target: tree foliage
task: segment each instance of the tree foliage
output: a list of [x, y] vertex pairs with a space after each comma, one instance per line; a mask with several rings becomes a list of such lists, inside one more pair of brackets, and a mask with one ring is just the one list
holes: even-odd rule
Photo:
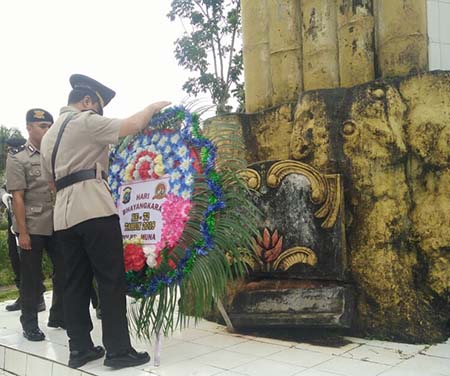
[[240, 81], [243, 65], [242, 49], [240, 42], [241, 27], [240, 10], [240, 0], [173, 0], [168, 17], [173, 21], [179, 18], [185, 27], [185, 32], [182, 37], [178, 38], [175, 43], [175, 56], [179, 64], [195, 74], [184, 83], [183, 88], [187, 93], [196, 96], [201, 93], [209, 93], [219, 115], [231, 111], [231, 106], [227, 103], [232, 96], [236, 98], [242, 107], [243, 99], [243, 85]]
[[17, 137], [18, 138], [23, 138], [23, 137], [18, 129], [14, 128], [9, 128], [3, 125], [0, 125], [0, 174], [1, 172], [2, 174], [5, 169], [6, 165], [7, 151], [7, 147], [6, 142], [9, 138]]

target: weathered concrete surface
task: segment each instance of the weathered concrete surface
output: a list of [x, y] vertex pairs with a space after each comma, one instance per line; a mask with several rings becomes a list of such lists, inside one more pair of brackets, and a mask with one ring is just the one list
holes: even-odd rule
[[349, 89], [311, 91], [302, 97], [297, 108], [291, 140], [291, 157], [310, 164], [322, 171], [337, 171], [344, 175], [347, 216], [346, 229], [352, 274], [358, 293], [355, 329], [359, 334], [413, 342], [430, 342], [443, 340], [449, 335], [450, 303], [450, 237], [448, 229], [450, 224], [450, 116], [450, 74], [444, 71], [374, 82]]
[[376, 78], [399, 76], [427, 70], [428, 64], [426, 0], [242, 0], [243, 40], [243, 47], [245, 74], [246, 106], [247, 113], [253, 113], [294, 100], [305, 90], [341, 87], [347, 87], [371, 81]]
[[347, 89], [315, 90], [303, 93], [297, 105], [288, 105], [241, 118], [242, 132], [250, 163], [262, 160], [290, 158], [309, 164], [323, 173], [341, 173], [344, 178], [346, 217], [346, 228], [351, 276], [357, 292], [356, 302], [357, 312], [354, 329], [360, 335], [411, 342], [434, 342], [445, 340], [450, 332], [450, 72], [430, 72], [399, 78], [377, 81]]
[[253, 282], [240, 286], [239, 291], [234, 297], [233, 302], [229, 309], [229, 314], [234, 326], [238, 328], [261, 327], [271, 328], [276, 327], [349, 327], [351, 323], [351, 315], [353, 304], [351, 290], [342, 286], [332, 285], [323, 285], [307, 286], [301, 281], [267, 281]]

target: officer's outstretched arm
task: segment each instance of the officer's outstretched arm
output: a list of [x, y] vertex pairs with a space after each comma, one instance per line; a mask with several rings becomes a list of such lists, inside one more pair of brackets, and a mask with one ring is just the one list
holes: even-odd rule
[[160, 101], [151, 104], [145, 108], [141, 111], [123, 120], [119, 130], [119, 137], [123, 137], [136, 134], [143, 130], [153, 116], [165, 107], [169, 105], [172, 102], [164, 101]]
[[24, 201], [24, 190], [18, 190], [16, 191], [12, 191], [13, 199], [13, 209], [14, 215], [16, 220], [19, 233], [19, 247], [23, 250], [31, 250], [31, 240], [27, 230], [26, 223], [26, 211]]

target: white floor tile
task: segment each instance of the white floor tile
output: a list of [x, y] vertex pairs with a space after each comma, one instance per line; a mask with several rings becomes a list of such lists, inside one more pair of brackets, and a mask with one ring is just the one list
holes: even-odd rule
[[358, 343], [350, 343], [340, 347], [330, 347], [315, 345], [307, 343], [296, 343], [295, 348], [311, 351], [325, 353], [331, 355], [339, 355], [356, 348], [362, 345]]
[[218, 368], [202, 364], [200, 364], [196, 361], [191, 360], [189, 361], [184, 361], [173, 365], [167, 366], [163, 366], [155, 369], [151, 371], [151, 374], [162, 376], [209, 376], [216, 375], [224, 370]]
[[249, 340], [244, 337], [238, 335], [214, 334], [214, 335], [198, 338], [191, 341], [191, 342], [208, 346], [220, 348], [225, 348], [242, 343]]
[[384, 364], [393, 366], [400, 363], [403, 360], [408, 358], [413, 355], [407, 355], [397, 350], [371, 346], [367, 345], [361, 345], [360, 347], [356, 348], [345, 353], [341, 355], [343, 357], [355, 359], [372, 362]]
[[[339, 347], [329, 347], [244, 335], [228, 333], [226, 327], [201, 319], [196, 327], [193, 320], [189, 328], [163, 339], [160, 367], [156, 367], [151, 363], [134, 368], [129, 368], [115, 371], [103, 366], [103, 358], [89, 363], [80, 370], [72, 370], [66, 366], [69, 354], [67, 337], [65, 331], [47, 328], [48, 310], [39, 314], [39, 322], [47, 337], [43, 342], [30, 342], [23, 338], [19, 320], [20, 313], [4, 311], [4, 302], [0, 307], [0, 376], [3, 376], [1, 368], [11, 369], [7, 376], [15, 375], [26, 376], [49, 376], [49, 369], [40, 357], [45, 357], [53, 361], [51, 368], [51, 376], [168, 376], [211, 375], [232, 376], [253, 375], [290, 376], [373, 376], [377, 375], [390, 376], [450, 376], [450, 339], [444, 343], [432, 346], [406, 344], [347, 337], [352, 343]], [[102, 334], [100, 321], [95, 318], [95, 312], [91, 310], [94, 328], [91, 334], [95, 344], [101, 344]], [[153, 358], [153, 344], [133, 339], [133, 345], [139, 350], [147, 350]], [[50, 305], [51, 293], [46, 293], [45, 298], [48, 306]]]
[[437, 344], [439, 345], [434, 345], [422, 351], [421, 354], [432, 356], [441, 357], [450, 359], [450, 344]]
[[194, 359], [199, 363], [208, 365], [227, 370], [246, 364], [257, 359], [257, 357], [247, 354], [241, 353], [225, 350], [220, 350], [204, 355], [200, 356]]
[[81, 376], [82, 372], [80, 370], [76, 369], [72, 369], [66, 366], [57, 363], [53, 363], [53, 371], [52, 376]]
[[27, 360], [26, 372], [26, 376], [52, 376], [52, 361], [47, 359], [44, 359], [28, 355]]
[[314, 368], [318, 370], [327, 372], [331, 373], [335, 373], [347, 376], [374, 376], [392, 367], [386, 365], [362, 361], [358, 360], [339, 357], [335, 357], [335, 358], [320, 364]]
[[119, 370], [114, 370], [108, 367], [106, 367], [102, 365], [97, 365], [96, 367], [86, 370], [86, 372], [88, 372], [97, 376], [116, 376], [114, 375], [121, 376], [151, 376], [151, 373], [135, 368], [132, 367], [126, 368]]
[[183, 330], [174, 332], [172, 336], [173, 338], [178, 339], [185, 341], [190, 341], [204, 337], [210, 336], [214, 335], [214, 333], [207, 331], [200, 330], [191, 328], [190, 328]]
[[268, 359], [272, 360], [291, 364], [302, 367], [309, 368], [326, 361], [331, 359], [334, 356], [327, 354], [321, 353], [304, 350], [295, 348], [289, 348], [269, 356]]
[[[175, 363], [192, 359], [205, 354], [217, 351], [217, 348], [214, 348], [197, 344], [185, 342], [183, 342], [180, 344], [169, 347], [165, 349], [161, 352], [161, 366], [171, 365]], [[153, 363], [150, 369], [153, 370]], [[147, 366], [144, 370], [148, 370]]]
[[5, 359], [5, 347], [1, 346], [0, 347], [0, 369], [4, 369]]
[[239, 344], [228, 347], [227, 350], [261, 357], [270, 355], [286, 349], [285, 347], [277, 345], [268, 344], [260, 342], [252, 341], [248, 341]]
[[331, 373], [317, 370], [315, 369], [308, 369], [306, 370], [294, 375], [295, 376], [342, 376], [342, 374]]
[[16, 345], [10, 346], [16, 349], [30, 354], [47, 358], [51, 360], [56, 361], [63, 364], [67, 364], [69, 357], [69, 349], [56, 343], [53, 343], [46, 340], [44, 341], [34, 342], [25, 340]]
[[27, 355], [26, 354], [16, 350], [8, 348], [6, 348], [5, 353], [5, 370], [19, 376], [25, 376], [26, 374]]
[[393, 369], [398, 370], [405, 372], [421, 372], [421, 375], [427, 376], [433, 374], [450, 375], [450, 359], [443, 358], [423, 355], [419, 354], [410, 359], [406, 360]]
[[290, 364], [278, 362], [272, 360], [266, 359], [259, 359], [235, 368], [232, 371], [252, 376], [273, 376], [275, 373], [276, 375], [291, 376], [297, 374], [305, 368], [295, 366]]
[[402, 343], [392, 342], [373, 340], [368, 340], [365, 344], [372, 346], [384, 348], [396, 350], [400, 352], [405, 355], [413, 355], [418, 353], [422, 350], [426, 348], [426, 344], [420, 344], [418, 345]]
[[343, 338], [353, 343], [364, 344], [368, 342], [370, 340], [366, 339], [357, 337], [347, 337], [347, 336]]

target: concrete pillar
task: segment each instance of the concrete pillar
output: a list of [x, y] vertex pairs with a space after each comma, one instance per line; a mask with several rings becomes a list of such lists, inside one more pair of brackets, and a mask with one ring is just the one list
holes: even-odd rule
[[428, 70], [428, 48], [427, 25], [427, 7], [426, 0], [375, 0], [376, 43], [377, 43], [378, 64], [377, 76], [382, 77], [399, 76], [413, 72]]
[[374, 80], [375, 78], [374, 29], [373, 0], [337, 0], [337, 13], [339, 56], [340, 86], [348, 87]]
[[338, 54], [336, 0], [301, 0], [302, 26], [303, 66], [303, 70], [304, 90], [324, 88], [334, 88], [339, 86], [339, 73]]
[[245, 88], [245, 104], [246, 112], [250, 113], [262, 110], [271, 106], [272, 94], [272, 86], [270, 64], [269, 31], [267, 4], [267, 0], [241, 0], [243, 42], [243, 49]]
[[269, 19], [269, 34], [271, 73], [273, 92], [272, 105], [278, 105], [287, 102], [295, 101], [303, 88], [302, 71], [301, 26], [301, 21], [300, 2], [297, 0], [267, 0]]

